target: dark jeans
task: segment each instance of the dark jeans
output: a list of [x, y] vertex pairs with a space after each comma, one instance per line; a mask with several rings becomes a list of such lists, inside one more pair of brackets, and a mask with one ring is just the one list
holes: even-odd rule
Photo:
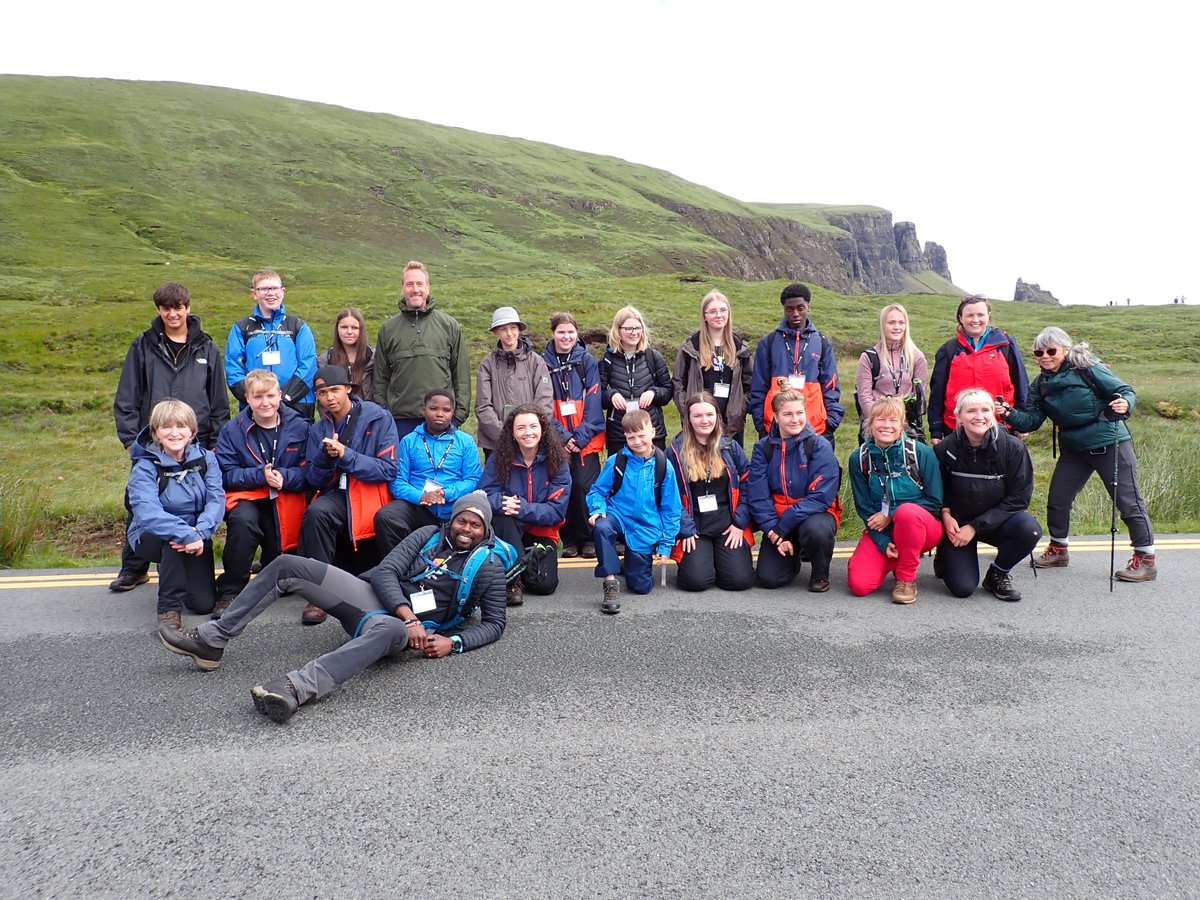
[[715, 585], [723, 590], [740, 591], [750, 588], [754, 580], [754, 567], [749, 544], [744, 542], [738, 549], [726, 548], [723, 536], [696, 535], [696, 548], [682, 556], [677, 568], [676, 586], [683, 591], [703, 591]]
[[234, 597], [249, 584], [251, 566], [258, 548], [262, 548], [262, 563], [264, 567], [280, 554], [280, 550], [274, 502], [267, 498], [256, 500], [239, 500], [226, 513], [227, 536], [222, 558], [224, 571], [217, 579], [217, 593], [219, 597]]
[[[1047, 529], [1052, 540], [1064, 541], [1069, 537], [1071, 508], [1076, 497], [1094, 472], [1099, 474], [1109, 495], [1113, 497], [1114, 449], [1112, 444], [1094, 452], [1075, 452], [1060, 448], [1060, 454], [1050, 481], [1047, 506]], [[1134, 548], [1148, 548], [1154, 545], [1154, 537], [1146, 506], [1137, 481], [1137, 464], [1130, 440], [1117, 444], [1117, 485], [1114, 499], [1122, 520], [1129, 530], [1131, 542]]]
[[947, 588], [954, 596], [962, 598], [970, 596], [977, 588], [980, 582], [978, 555], [978, 542], [982, 541], [996, 547], [997, 553], [994, 565], [999, 569], [1006, 572], [1011, 571], [1023, 558], [1031, 553], [1042, 536], [1041, 528], [1035, 519], [1026, 511], [1013, 514], [995, 530], [977, 533], [976, 539], [962, 547], [954, 547], [947, 537], [943, 537], [937, 547], [937, 557], [943, 580]]
[[[620, 541], [624, 542], [624, 534], [618, 521], [612, 516], [600, 516], [596, 521], [593, 531], [593, 537], [597, 552], [596, 578], [621, 574], [622, 563], [615, 550], [615, 542]], [[637, 553], [627, 546], [624, 555], [624, 570], [627, 589], [636, 594], [649, 594], [654, 587], [653, 563], [652, 554]]]
[[583, 457], [579, 454], [570, 454], [569, 459], [569, 466], [572, 483], [565, 522], [561, 530], [560, 535], [564, 547], [581, 545], [592, 540], [592, 529], [588, 524], [589, 512], [586, 501], [586, 495], [597, 479], [601, 470], [600, 453], [593, 453]]
[[[552, 545], [550, 550], [543, 555], [536, 564], [525, 569], [521, 576], [525, 589], [534, 595], [550, 595], [557, 589], [559, 582], [557, 548]], [[500, 514], [494, 514], [492, 523], [494, 534], [519, 550], [533, 546], [536, 543], [549, 544], [549, 539], [525, 532], [523, 523], [511, 516]]]
[[390, 501], [375, 513], [374, 522], [376, 534], [375, 540], [381, 560], [406, 537], [415, 530], [426, 525], [435, 525], [440, 526], [445, 523], [426, 507], [399, 499]]
[[837, 527], [837, 523], [831, 513], [813, 513], [802, 521], [796, 530], [783, 537], [793, 543], [793, 553], [783, 557], [764, 534], [758, 557], [757, 582], [761, 588], [778, 588], [789, 584], [800, 574], [802, 554], [811, 560], [810, 580], [828, 580]]
[[136, 549], [137, 554], [144, 559], [158, 564], [159, 586], [157, 609], [159, 613], [173, 611], [183, 612], [185, 608], [195, 614], [204, 615], [212, 612], [216, 600], [214, 555], [211, 540], [205, 540], [203, 552], [198, 556], [185, 554], [171, 548], [169, 541], [164, 541], [156, 536], [147, 534], [142, 536]]

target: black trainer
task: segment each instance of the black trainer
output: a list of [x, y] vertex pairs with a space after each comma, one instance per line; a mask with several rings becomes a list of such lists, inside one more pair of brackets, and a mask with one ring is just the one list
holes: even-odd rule
[[281, 724], [286, 722], [298, 711], [299, 703], [294, 685], [285, 676], [271, 682], [253, 687], [251, 692], [256, 711]]
[[986, 573], [981, 586], [999, 599], [1008, 602], [1016, 602], [1021, 600], [1021, 594], [1014, 586], [1010, 573], [999, 570], [995, 565], [991, 565]]
[[173, 653], [190, 657], [200, 670], [211, 671], [219, 668], [224, 649], [210, 646], [199, 638], [197, 629], [179, 630], [160, 624], [158, 631], [160, 639], [165, 647]]

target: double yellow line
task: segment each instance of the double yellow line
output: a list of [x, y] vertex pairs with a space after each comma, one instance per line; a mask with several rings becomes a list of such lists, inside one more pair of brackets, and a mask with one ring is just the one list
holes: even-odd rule
[[[116, 572], [65, 573], [61, 572], [43, 574], [23, 573], [19, 575], [0, 576], [0, 590], [16, 590], [91, 587], [106, 586], [116, 576]], [[1200, 537], [1171, 537], [1156, 540], [1156, 551], [1161, 552], [1192, 550], [1200, 550]], [[1095, 553], [1108, 552], [1110, 544], [1107, 538], [1090, 537], [1085, 539], [1071, 539], [1070, 548], [1072, 553]], [[560, 569], [592, 569], [596, 561], [580, 558], [559, 560]], [[848, 559], [854, 550], [853, 544], [842, 544], [835, 548], [834, 559]], [[1128, 552], [1127, 539], [1118, 536], [1118, 557]], [[158, 580], [157, 573], [153, 571], [150, 575], [150, 584], [156, 584]], [[988, 555], [991, 551], [990, 547], [983, 545], [983, 554]]]

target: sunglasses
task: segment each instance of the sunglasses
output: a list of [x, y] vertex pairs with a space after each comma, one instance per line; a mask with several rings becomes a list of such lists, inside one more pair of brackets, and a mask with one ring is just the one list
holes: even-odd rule
[[1053, 358], [1058, 354], [1058, 347], [1050, 347], [1045, 349], [1034, 349], [1033, 353], [1035, 357], [1039, 358], [1046, 356]]

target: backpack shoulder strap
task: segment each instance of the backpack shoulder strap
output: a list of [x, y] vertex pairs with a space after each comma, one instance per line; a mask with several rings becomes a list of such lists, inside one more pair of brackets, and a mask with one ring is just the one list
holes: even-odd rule
[[666, 474], [666, 465], [667, 461], [665, 453], [656, 447], [654, 451], [655, 468], [654, 477], [654, 488], [657, 506], [661, 508], [662, 503], [663, 485]]
[[916, 447], [916, 440], [907, 434], [902, 437], [903, 447], [902, 445], [905, 467], [907, 472], [911, 480], [916, 484], [918, 488], [923, 488], [923, 480], [920, 470]]
[[198, 471], [202, 477], [206, 476], [208, 471], [207, 454], [202, 454], [199, 458], [182, 464], [177, 468], [168, 469], [157, 459], [153, 460], [158, 475], [158, 491], [160, 495], [165, 491], [171, 480], [182, 480], [190, 471]]
[[868, 357], [871, 369], [872, 384], [878, 378], [881, 371], [881, 360], [877, 349], [873, 346], [866, 349], [864, 352]]
[[623, 451], [618, 451], [614, 464], [612, 485], [608, 495], [609, 499], [615, 496], [622, 484], [625, 471], [626, 460], [626, 456]]

